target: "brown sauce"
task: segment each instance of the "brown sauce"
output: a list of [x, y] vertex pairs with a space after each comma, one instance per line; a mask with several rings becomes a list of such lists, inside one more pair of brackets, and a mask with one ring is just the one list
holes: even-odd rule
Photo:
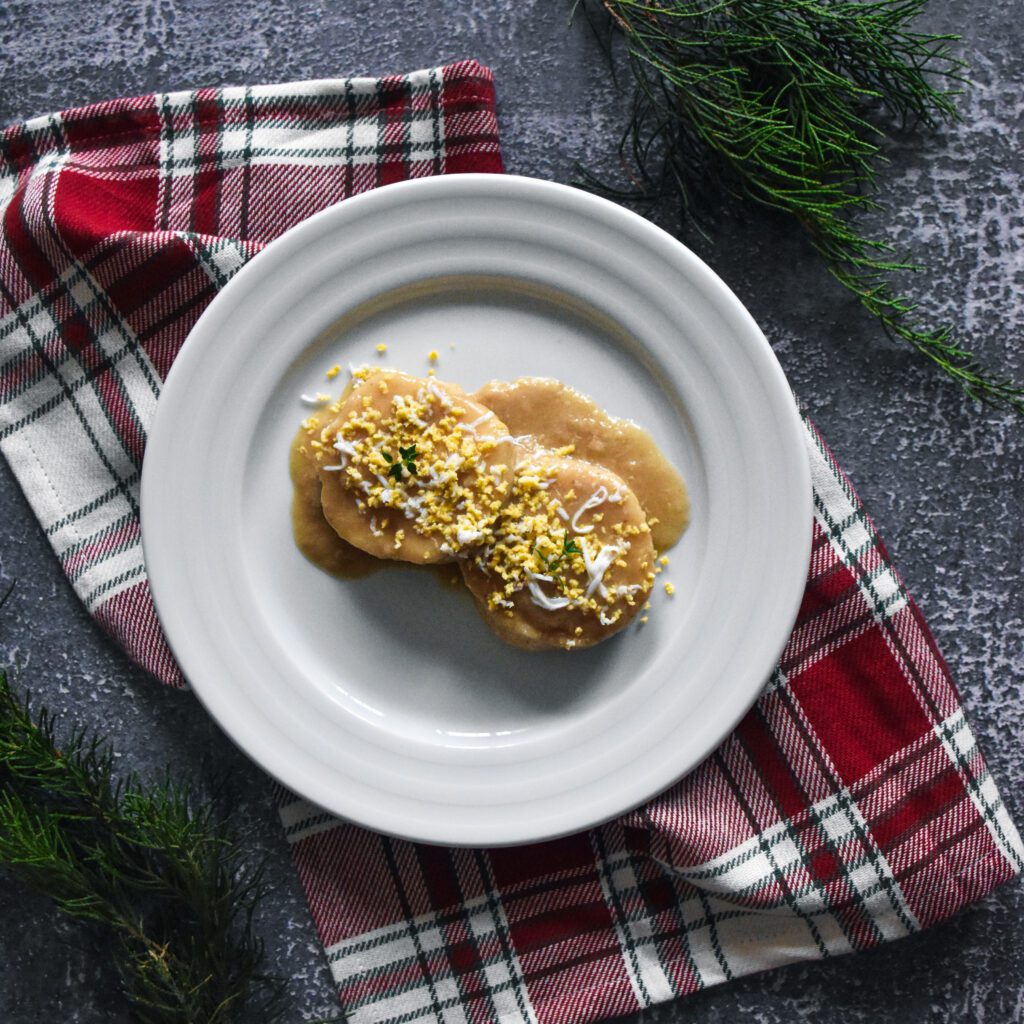
[[572, 443], [577, 458], [603, 465], [621, 477], [638, 499], [652, 525], [651, 535], [656, 549], [663, 552], [677, 542], [688, 524], [689, 502], [685, 485], [679, 473], [668, 463], [649, 434], [634, 423], [608, 415], [595, 402], [573, 389], [553, 379], [521, 378], [511, 382], [492, 381], [472, 396], [505, 423], [513, 435], [532, 435], [541, 447], [554, 449]]
[[[608, 415], [595, 402], [558, 381], [541, 378], [522, 378], [511, 382], [493, 381], [471, 397], [493, 411], [514, 436], [532, 435], [538, 448], [556, 448], [574, 444], [576, 457], [605, 466], [621, 477], [634, 493], [652, 523], [651, 534], [656, 550], [663, 551], [675, 545], [689, 520], [689, 504], [685, 485], [679, 473], [667, 462], [648, 433], [634, 423]], [[335, 576], [349, 578], [364, 576], [389, 564], [411, 565], [407, 563], [389, 563], [366, 553], [340, 538], [325, 520], [321, 504], [321, 483], [317, 466], [308, 447], [308, 434], [301, 427], [292, 442], [289, 466], [294, 489], [291, 513], [295, 541], [305, 557], [324, 571]], [[447, 582], [457, 585], [462, 576], [454, 564], [431, 567]], [[321, 427], [327, 426], [336, 415], [326, 407], [307, 417]]]
[[[380, 567], [381, 561], [346, 542], [326, 523], [321, 504], [321, 483], [317, 465], [308, 448], [308, 434], [300, 427], [291, 445], [289, 466], [293, 489], [291, 516], [294, 536], [298, 547], [305, 557], [329, 574], [347, 578], [365, 576]], [[321, 428], [330, 423], [335, 414], [325, 409], [314, 412], [309, 418]]]

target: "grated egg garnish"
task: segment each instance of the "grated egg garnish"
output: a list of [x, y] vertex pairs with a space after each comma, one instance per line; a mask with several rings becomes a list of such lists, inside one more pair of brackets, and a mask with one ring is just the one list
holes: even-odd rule
[[[466, 429], [463, 411], [443, 389], [431, 382], [414, 394], [393, 394], [383, 410], [365, 396], [340, 425], [336, 422], [320, 432], [323, 443], [333, 451], [346, 488], [360, 493], [364, 514], [377, 517], [382, 510], [395, 510], [421, 535], [436, 537], [454, 554], [482, 540], [502, 505], [498, 489], [502, 483], [506, 467], [500, 465], [498, 474], [493, 473], [495, 440]], [[385, 396], [387, 378], [376, 378], [376, 384], [355, 379], [356, 394], [374, 390]], [[396, 547], [400, 546], [405, 534], [401, 529], [395, 533]], [[399, 451], [416, 453], [396, 462]]]
[[[622, 501], [622, 494], [601, 486], [580, 503], [572, 489], [562, 492], [557, 485], [557, 460], [519, 453], [517, 465], [513, 437], [485, 435], [488, 427], [496, 434], [504, 429], [491, 411], [469, 420], [456, 395], [430, 377], [413, 393], [388, 394], [389, 372], [352, 367], [351, 390], [363, 400], [347, 402], [352, 411], [325, 427], [312, 418], [305, 424], [321, 470], [340, 474], [343, 487], [357, 495], [356, 504], [374, 536], [382, 536], [391, 517], [404, 525], [389, 535], [399, 549], [409, 531], [435, 538], [441, 551], [470, 563], [487, 577], [487, 606], [495, 613], [513, 615], [517, 596], [545, 612], [571, 611], [609, 628], [650, 592], [658, 566], [640, 565], [641, 582], [631, 582], [627, 558], [634, 536], [650, 531], [648, 524], [604, 523], [599, 506]], [[331, 409], [340, 412], [341, 399]], [[569, 455], [571, 448], [553, 454]], [[590, 512], [590, 523], [580, 522]]]
[[651, 583], [609, 585], [616, 561], [630, 550], [629, 536], [642, 532], [640, 528], [624, 526], [623, 533], [608, 544], [573, 530], [566, 522], [568, 515], [558, 497], [548, 491], [556, 472], [549, 463], [528, 461], [517, 466], [507, 503], [476, 550], [468, 552], [469, 560], [493, 581], [487, 604], [493, 610], [506, 607], [515, 594], [523, 593], [535, 607], [554, 612], [566, 609], [596, 618], [601, 625], [611, 626], [623, 616], [622, 604], [634, 606], [637, 592], [648, 593]]

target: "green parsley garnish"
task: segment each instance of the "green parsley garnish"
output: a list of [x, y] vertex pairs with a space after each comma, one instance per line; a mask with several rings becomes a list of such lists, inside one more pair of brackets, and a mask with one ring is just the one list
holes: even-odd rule
[[574, 538], [570, 538], [567, 531], [563, 535], [563, 544], [561, 552], [555, 556], [545, 556], [540, 550], [534, 550], [537, 556], [543, 564], [547, 575], [550, 575], [560, 590], [564, 590], [566, 584], [562, 572], [562, 566], [568, 556], [582, 553]]
[[387, 452], [382, 451], [383, 458], [390, 465], [387, 476], [395, 480], [401, 480], [405, 471], [414, 476], [417, 472], [415, 461], [417, 453], [415, 444], [407, 447], [399, 446], [399, 457], [397, 461]]

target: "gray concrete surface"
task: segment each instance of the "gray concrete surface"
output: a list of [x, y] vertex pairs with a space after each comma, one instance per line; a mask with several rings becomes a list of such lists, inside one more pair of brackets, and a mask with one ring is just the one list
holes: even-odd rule
[[[723, 226], [713, 242], [691, 241], [739, 294], [766, 330], [787, 372], [873, 514], [952, 668], [992, 771], [1016, 819], [1024, 821], [1024, 718], [1021, 586], [1024, 419], [975, 408], [912, 353], [889, 342], [828, 279], [802, 244], [780, 225]], [[568, 25], [568, 4], [555, 0], [362, 0], [332, 4], [305, 0], [6, 0], [0, 9], [0, 123], [106, 97], [164, 89], [404, 70], [472, 55], [496, 72], [507, 169], [564, 182], [578, 159], [597, 169], [613, 167], [612, 143], [623, 109], [586, 27]], [[1016, 0], [968, 4], [934, 0], [925, 24], [959, 33], [974, 78], [962, 102], [964, 122], [932, 138], [909, 138], [894, 148], [885, 184], [891, 212], [878, 223], [930, 269], [912, 282], [925, 307], [949, 318], [988, 361], [1024, 373], [1021, 339], [1024, 326], [1024, 100], [1024, 26]], [[0, 624], [0, 658], [22, 664], [21, 678], [69, 722], [104, 729], [126, 764], [147, 771], [165, 763], [190, 772], [204, 759], [233, 768], [242, 797], [236, 812], [254, 850], [268, 852], [274, 891], [259, 921], [274, 969], [290, 977], [295, 1021], [336, 1014], [332, 987], [269, 801], [266, 778], [233, 748], [188, 694], [166, 692], [128, 664], [99, 634], [74, 598], [6, 466], [0, 464], [0, 581], [20, 581]], [[1002, 1022], [1024, 1020], [1024, 889], [1016, 882], [932, 931], [870, 953], [753, 976], [641, 1014], [635, 1022], [803, 1021]], [[111, 982], [80, 929], [65, 923], [42, 901], [0, 879], [0, 1019], [10, 1024], [57, 1020], [81, 1024], [125, 1020], [111, 994]]]

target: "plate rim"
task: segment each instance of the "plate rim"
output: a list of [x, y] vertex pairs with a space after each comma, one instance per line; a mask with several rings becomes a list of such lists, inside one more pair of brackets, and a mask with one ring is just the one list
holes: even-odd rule
[[[331, 230], [361, 215], [364, 207], [371, 211], [406, 196], [456, 193], [460, 190], [523, 194], [536, 190], [574, 207], [588, 207], [629, 221], [636, 233], [684, 258], [700, 279], [700, 291], [728, 316], [734, 333], [742, 326], [743, 344], [752, 344], [759, 351], [767, 374], [763, 384], [784, 415], [778, 428], [791, 433], [791, 454], [799, 451], [801, 457], [788, 468], [798, 470], [806, 513], [800, 530], [803, 552], [799, 585], [788, 595], [787, 628], [780, 631], [770, 664], [756, 685], [750, 684], [748, 700], [736, 704], [726, 726], [703, 744], [704, 749], [690, 764], [626, 806], [616, 807], [584, 823], [573, 821], [564, 826], [525, 835], [454, 837], [439, 830], [412, 833], [374, 822], [309, 795], [293, 779], [272, 768], [236, 732], [201, 685], [192, 684], [193, 691], [228, 736], [252, 759], [288, 788], [348, 820], [403, 839], [449, 845], [509, 845], [547, 840], [597, 825], [647, 801], [693, 770], [733, 729], [756, 700], [786, 644], [798, 611], [811, 550], [813, 511], [810, 468], [804, 447], [805, 430], [781, 365], [752, 316], [719, 276], [684, 244], [640, 216], [606, 200], [558, 183], [512, 175], [460, 174], [408, 180], [377, 188], [326, 208], [282, 234], [242, 267], [204, 310], [181, 347], [164, 382], [149, 435], [147, 455], [163, 451], [167, 422], [173, 422], [174, 403], [163, 400], [179, 378], [184, 380], [194, 361], [201, 358], [207, 327], [262, 271], [264, 264], [289, 258], [290, 250], [301, 252], [305, 238], [317, 238], [326, 222]], [[162, 564], [162, 556], [154, 551], [153, 523], [157, 458], [145, 458], [143, 464], [141, 494], [142, 544], [147, 567]], [[155, 609], [175, 657], [183, 667], [192, 660], [170, 622], [174, 618], [168, 580], [159, 572], [148, 574]]]

